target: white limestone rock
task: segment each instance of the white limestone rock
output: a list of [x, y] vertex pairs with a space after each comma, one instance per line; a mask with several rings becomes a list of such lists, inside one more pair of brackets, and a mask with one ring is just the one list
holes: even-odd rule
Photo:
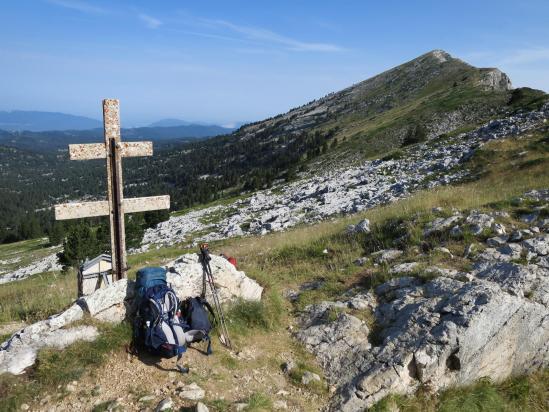
[[464, 218], [459, 214], [444, 218], [438, 218], [431, 222], [427, 225], [424, 231], [424, 236], [428, 236], [434, 233], [443, 231], [453, 226]]
[[127, 309], [130, 307], [134, 294], [135, 282], [126, 279], [122, 279], [114, 282], [106, 287], [98, 289], [91, 294], [83, 297], [78, 300], [78, 304], [87, 312], [92, 316], [100, 320], [118, 323], [122, 321], [126, 316]]
[[371, 255], [375, 260], [378, 263], [388, 263], [395, 260], [403, 254], [403, 251], [396, 249], [386, 249], [384, 250], [378, 251], [371, 254]]
[[369, 233], [370, 231], [370, 222], [368, 219], [364, 219], [356, 225], [354, 229], [355, 233]]
[[534, 238], [523, 241], [522, 244], [527, 250], [538, 255], [543, 256], [549, 254], [549, 234], [544, 234]]
[[[135, 284], [132, 280], [122, 279], [77, 300], [71, 307], [59, 314], [28, 326], [13, 335], [11, 339], [0, 346], [0, 373], [6, 372], [18, 374], [34, 363], [37, 351], [43, 347], [63, 348], [78, 340], [94, 340], [98, 333], [95, 327], [87, 326], [67, 328], [72, 322], [82, 319], [85, 312], [96, 319], [118, 323], [132, 313]], [[214, 279], [222, 302], [239, 298], [260, 301], [263, 288], [236, 268], [221, 256], [212, 256], [211, 265]], [[174, 271], [168, 274], [167, 279], [181, 299], [191, 296], [200, 295], [202, 286], [202, 267], [196, 254], [185, 255], [168, 265]], [[208, 287], [207, 299], [211, 292]]]
[[465, 223], [470, 225], [471, 230], [474, 235], [478, 235], [482, 233], [484, 229], [490, 228], [494, 222], [494, 218], [487, 214], [481, 213], [477, 211], [474, 211], [466, 218]]
[[500, 235], [502, 236], [498, 236], [487, 239], [486, 243], [490, 246], [493, 247], [499, 247], [505, 245], [509, 238], [509, 237], [505, 235]]
[[320, 376], [317, 374], [309, 371], [305, 371], [302, 376], [301, 380], [301, 384], [308, 385], [313, 382], [320, 382], [321, 380]]
[[193, 400], [199, 400], [204, 398], [205, 396], [205, 390], [200, 387], [194, 382], [192, 383], [184, 386], [180, 388], [179, 392], [179, 396], [184, 399]]
[[404, 263], [398, 264], [390, 268], [389, 271], [390, 274], [405, 274], [412, 273], [417, 270], [420, 266], [418, 262], [410, 262], [408, 263]]
[[[213, 275], [220, 299], [222, 302], [239, 298], [246, 300], [259, 301], [263, 292], [263, 288], [255, 281], [247, 277], [244, 272], [238, 270], [229, 262], [225, 258], [215, 255], [211, 255], [212, 259], [210, 263]], [[168, 272], [167, 280], [175, 291], [180, 299], [192, 296], [197, 296], [201, 294], [203, 274], [202, 265], [198, 254], [186, 254], [174, 261], [167, 264]], [[206, 298], [211, 300], [211, 291], [208, 286]]]
[[495, 223], [492, 225], [492, 229], [495, 234], [499, 236], [506, 235], [506, 227], [502, 224], [499, 223]]
[[10, 273], [5, 274], [1, 275], [0, 280], [0, 284], [9, 282], [14, 281], [25, 279], [35, 274], [62, 270], [62, 266], [58, 262], [57, 255], [54, 253], [34, 262], [29, 265], [22, 267]]
[[379, 286], [375, 291], [378, 304], [375, 310], [376, 338], [370, 342], [370, 331], [360, 320], [342, 312], [334, 322], [321, 314], [334, 304], [326, 301], [306, 308], [300, 321], [301, 329], [295, 334], [317, 358], [324, 369], [328, 383], [338, 386], [329, 409], [343, 411], [365, 410], [390, 393], [410, 394], [426, 383], [435, 391], [454, 386], [469, 384], [485, 376], [498, 381], [511, 375], [527, 373], [549, 365], [549, 270], [533, 265], [524, 266], [510, 263], [482, 261], [476, 265], [467, 282], [442, 276], [425, 283], [415, 278], [396, 278]]
[[510, 260], [517, 260], [521, 258], [523, 252], [523, 248], [521, 245], [514, 243], [508, 243], [498, 249], [499, 253], [509, 256]]
[[24, 373], [25, 369], [33, 365], [36, 359], [38, 351], [45, 347], [52, 347], [58, 349], [62, 349], [78, 341], [92, 341], [96, 339], [98, 335], [97, 329], [92, 326], [80, 326], [72, 328], [35, 331], [27, 331], [23, 330], [4, 343], [0, 347], [0, 374], [7, 372], [16, 375]]

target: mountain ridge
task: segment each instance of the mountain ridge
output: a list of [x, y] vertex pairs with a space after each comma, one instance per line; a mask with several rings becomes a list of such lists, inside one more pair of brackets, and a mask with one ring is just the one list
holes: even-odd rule
[[[360, 163], [366, 159], [397, 158], [406, 147], [472, 129], [493, 119], [507, 117], [517, 112], [536, 110], [549, 98], [544, 92], [526, 88], [512, 89], [508, 77], [496, 69], [478, 69], [441, 51], [433, 51], [364, 81], [271, 118], [245, 125], [232, 133], [201, 140], [172, 141], [155, 151], [155, 156], [145, 159], [129, 159], [125, 161], [124, 176], [129, 197], [169, 193], [174, 211], [224, 198], [234, 197], [270, 187], [277, 182], [294, 180], [332, 168]], [[17, 216], [12, 204], [30, 211], [47, 209], [51, 204], [66, 199], [96, 198], [104, 196], [104, 165], [100, 163], [77, 164], [66, 159], [66, 143], [78, 143], [73, 135], [69, 140], [58, 144], [54, 153], [33, 155], [9, 150], [0, 153], [2, 162], [0, 185], [6, 187], [19, 186], [23, 189], [17, 192], [9, 190], [4, 194], [4, 221], [9, 222], [5, 230], [11, 230], [24, 215]], [[129, 140], [151, 137], [147, 133], [128, 135], [123, 128], [122, 137]], [[101, 139], [100, 134], [85, 138], [96, 140]], [[63, 189], [56, 183], [63, 180]], [[27, 149], [36, 150], [37, 144]], [[43, 221], [53, 218], [44, 216]]]
[[0, 111], [0, 129], [11, 131], [20, 131], [24, 130], [37, 132], [38, 131], [61, 130], [87, 130], [102, 127], [102, 122], [96, 119], [84, 116], [75, 115], [59, 112], [37, 111], [15, 110], [9, 111]]

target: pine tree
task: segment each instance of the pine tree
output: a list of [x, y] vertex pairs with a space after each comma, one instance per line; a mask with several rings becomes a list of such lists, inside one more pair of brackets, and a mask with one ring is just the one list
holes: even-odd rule
[[87, 224], [82, 223], [72, 227], [69, 231], [66, 238], [63, 243], [63, 251], [58, 256], [59, 262], [65, 267], [77, 267], [88, 258], [93, 258], [97, 254], [98, 250], [95, 234]]
[[60, 244], [64, 241], [65, 233], [64, 229], [62, 224], [58, 222], [55, 222], [51, 228], [49, 234], [49, 243], [51, 246], [55, 246]]

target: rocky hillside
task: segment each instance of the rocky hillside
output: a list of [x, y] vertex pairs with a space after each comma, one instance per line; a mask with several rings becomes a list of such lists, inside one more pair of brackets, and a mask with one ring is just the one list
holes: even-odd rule
[[341, 167], [314, 175], [290, 184], [282, 184], [272, 189], [258, 192], [247, 198], [223, 205], [214, 206], [175, 216], [153, 228], [146, 230], [141, 250], [146, 250], [153, 245], [168, 245], [185, 242], [192, 238], [194, 242], [218, 240], [230, 237], [248, 235], [263, 235], [269, 232], [284, 230], [301, 223], [310, 223], [342, 214], [355, 213], [405, 197], [418, 190], [452, 183], [471, 177], [474, 171], [463, 166], [482, 145], [493, 140], [514, 137], [543, 128], [549, 117], [549, 105], [545, 105], [541, 110], [523, 113], [491, 121], [472, 131], [449, 137], [441, 137], [391, 153], [384, 158], [365, 162], [355, 167]]
[[[546, 212], [549, 205], [549, 190], [530, 192], [515, 201], [515, 207], [510, 210], [487, 213], [473, 210], [466, 213], [438, 208], [434, 211], [435, 219], [426, 221], [425, 215], [401, 222], [396, 228], [383, 227], [373, 234], [367, 222], [349, 230], [349, 236], [363, 236], [367, 244], [383, 230], [393, 248], [378, 250], [357, 260], [357, 264], [374, 271], [381, 269], [394, 278], [377, 286], [370, 278], [370, 289], [349, 290], [336, 301], [326, 301], [306, 307], [301, 317], [301, 329], [296, 335], [319, 359], [326, 371], [328, 379], [339, 387], [330, 410], [355, 411], [370, 407], [389, 394], [411, 394], [421, 386], [434, 393], [451, 386], [470, 384], [484, 377], [499, 381], [511, 375], [525, 374], [549, 365], [549, 220]], [[430, 265], [429, 260], [438, 255], [439, 265]], [[422, 231], [418, 240], [413, 238], [416, 228]]]
[[510, 79], [498, 69], [479, 69], [451, 56], [442, 50], [435, 50], [369, 79], [268, 120], [245, 126], [235, 133], [236, 137], [242, 140], [262, 139], [267, 140], [289, 135], [298, 137], [304, 131], [328, 130], [334, 127], [336, 131], [334, 138], [355, 149], [362, 145], [362, 151], [368, 155], [380, 154], [405, 142], [406, 137], [425, 138], [447, 133], [465, 125], [473, 125], [509, 110], [508, 104], [512, 95]]
[[[170, 370], [174, 363], [147, 358], [131, 359], [124, 350], [131, 337], [131, 324], [107, 325], [99, 319], [120, 320], [126, 312], [122, 300], [131, 298], [130, 282], [123, 281], [73, 305], [75, 292], [72, 275], [45, 274], [0, 286], [0, 304], [3, 321], [16, 322], [0, 351], [0, 370], [25, 373], [15, 376], [8, 372], [0, 375], [2, 401], [8, 410], [70, 410], [194, 408], [214, 410], [362, 410], [370, 406], [382, 411], [389, 404], [402, 410], [457, 410], [450, 405], [474, 405], [482, 410], [542, 410], [547, 403], [546, 382], [548, 361], [547, 333], [548, 179], [549, 146], [546, 108], [494, 120], [477, 129], [414, 145], [377, 161], [369, 161], [350, 170], [349, 178], [337, 179], [343, 172], [308, 178], [299, 184], [281, 185], [232, 205], [220, 205], [175, 216], [165, 231], [150, 231], [159, 239], [158, 247], [129, 256], [131, 272], [145, 265], [167, 265], [175, 269], [171, 280], [183, 297], [195, 293], [201, 277], [195, 254], [182, 257], [185, 247], [172, 244], [185, 239], [181, 222], [194, 220], [195, 239], [211, 236], [211, 250], [237, 257], [239, 267], [253, 282], [220, 257], [213, 259], [220, 286], [225, 287], [225, 268], [240, 287], [232, 296], [255, 296], [252, 302], [233, 302], [226, 307], [235, 351], [227, 351], [215, 340], [213, 357], [190, 349], [185, 355], [192, 372], [183, 376]], [[215, 240], [237, 213], [248, 217], [239, 228], [249, 236]], [[281, 208], [286, 205], [291, 216], [309, 216], [311, 225], [286, 224]], [[338, 218], [362, 198], [371, 208], [350, 217]], [[397, 180], [402, 180], [403, 194], [396, 190]], [[452, 185], [444, 185], [444, 176], [451, 176]]]
[[[442, 51], [433, 51], [367, 80], [270, 119], [244, 126], [233, 133], [197, 142], [177, 143], [157, 147], [153, 158], [126, 160], [124, 172], [126, 196], [141, 196], [170, 193], [173, 211], [270, 187], [282, 181], [294, 181], [305, 173], [323, 172], [337, 165], [348, 165], [383, 156], [394, 150], [427, 141], [441, 135], [477, 127], [491, 119], [505, 117], [521, 111], [539, 110], [548, 97], [544, 92], [524, 88], [512, 90], [508, 76], [496, 69], [482, 69], [476, 68]], [[53, 217], [50, 207], [55, 203], [67, 200], [81, 200], [86, 197], [100, 199], [105, 196], [104, 179], [104, 166], [102, 162], [69, 162], [64, 147], [55, 146], [54, 152], [36, 152], [44, 142], [51, 144], [53, 138], [45, 133], [23, 150], [0, 146], [0, 189], [4, 194], [0, 199], [1, 216], [5, 225], [0, 227], [0, 238], [13, 240], [15, 229], [27, 220], [25, 214], [38, 211], [39, 223], [43, 235], [52, 226]], [[142, 131], [126, 138], [150, 134], [151, 129], [135, 129]], [[5, 140], [13, 143], [14, 136], [8, 135]], [[97, 139], [90, 134], [85, 141]], [[20, 238], [26, 234], [16, 233]]]

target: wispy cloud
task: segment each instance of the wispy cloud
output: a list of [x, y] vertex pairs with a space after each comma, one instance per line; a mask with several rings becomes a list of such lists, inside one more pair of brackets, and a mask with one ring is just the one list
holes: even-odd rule
[[140, 13], [138, 16], [141, 21], [144, 22], [147, 27], [151, 29], [156, 29], [160, 27], [163, 23], [162, 21], [158, 19], [144, 13]]
[[106, 13], [107, 10], [88, 3], [80, 0], [47, 0], [47, 2], [51, 4], [69, 9], [75, 10], [81, 12], [91, 14], [99, 14]]
[[282, 35], [267, 29], [238, 25], [225, 20], [220, 20], [200, 19], [208, 26], [220, 29], [225, 29], [241, 35], [250, 40], [266, 43], [280, 45], [288, 50], [300, 52], [338, 52], [346, 50], [338, 45], [330, 43], [310, 42], [306, 42]]
[[501, 61], [502, 64], [517, 65], [529, 64], [541, 62], [549, 62], [549, 48], [540, 47], [538, 48], [527, 48], [514, 51], [503, 57]]

